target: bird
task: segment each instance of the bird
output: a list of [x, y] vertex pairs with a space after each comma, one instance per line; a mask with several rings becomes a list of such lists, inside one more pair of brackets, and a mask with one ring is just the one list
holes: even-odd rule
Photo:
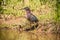
[[37, 17], [34, 15], [33, 14], [30, 9], [29, 7], [23, 7], [25, 8], [21, 8], [21, 10], [25, 10], [26, 12], [26, 17], [27, 19], [30, 23], [31, 24], [35, 23], [35, 25], [34, 25], [30, 28], [25, 29], [25, 31], [28, 31], [33, 30], [38, 27], [38, 21], [39, 21]]

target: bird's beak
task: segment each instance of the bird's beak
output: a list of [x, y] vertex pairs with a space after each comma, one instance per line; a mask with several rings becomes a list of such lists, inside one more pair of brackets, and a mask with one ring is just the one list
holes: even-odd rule
[[22, 10], [24, 9], [19, 9]]
[[22, 10], [24, 10], [24, 8], [19, 9]]

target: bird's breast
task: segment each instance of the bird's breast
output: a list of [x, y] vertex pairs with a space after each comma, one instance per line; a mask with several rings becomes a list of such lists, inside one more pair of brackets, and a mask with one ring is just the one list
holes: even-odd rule
[[30, 18], [31, 16], [31, 14], [27, 14], [27, 18]]

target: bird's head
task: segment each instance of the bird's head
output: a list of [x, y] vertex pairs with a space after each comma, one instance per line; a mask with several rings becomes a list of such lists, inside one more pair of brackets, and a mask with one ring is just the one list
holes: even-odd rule
[[21, 10], [25, 10], [26, 12], [30, 12], [31, 11], [29, 7], [23, 7], [25, 8], [21, 8]]
[[28, 7], [26, 7], [22, 9], [25, 9], [23, 10], [30, 11], [30, 8]]

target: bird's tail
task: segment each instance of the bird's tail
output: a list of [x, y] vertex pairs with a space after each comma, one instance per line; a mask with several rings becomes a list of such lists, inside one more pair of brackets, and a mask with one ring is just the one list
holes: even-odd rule
[[36, 27], [37, 29], [39, 24], [37, 23], [30, 28], [25, 29], [25, 31], [31, 31], [36, 29]]

